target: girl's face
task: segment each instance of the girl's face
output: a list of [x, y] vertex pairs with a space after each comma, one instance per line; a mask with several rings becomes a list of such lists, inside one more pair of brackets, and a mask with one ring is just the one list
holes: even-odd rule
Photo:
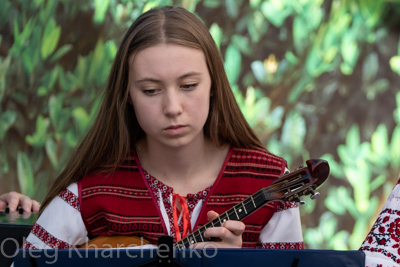
[[134, 58], [130, 58], [129, 88], [130, 92], [130, 99], [133, 105], [138, 122], [145, 133], [148, 144], [172, 147], [181, 147], [196, 142], [204, 142], [203, 128], [209, 113], [211, 90], [211, 80], [203, 51], [174, 44], [161, 44], [141, 50]]

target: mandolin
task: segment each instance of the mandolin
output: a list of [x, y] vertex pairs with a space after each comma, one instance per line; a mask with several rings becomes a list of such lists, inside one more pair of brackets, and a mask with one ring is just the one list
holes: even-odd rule
[[[306, 203], [299, 198], [308, 194], [314, 200], [320, 193], [314, 191], [326, 180], [329, 174], [329, 165], [327, 161], [320, 159], [311, 159], [306, 161], [306, 167], [301, 166], [290, 173], [288, 172], [284, 174], [267, 187], [261, 189], [252, 195], [228, 210], [212, 221], [209, 222], [196, 230], [189, 235], [174, 244], [174, 248], [179, 249], [185, 249], [194, 243], [212, 241], [204, 237], [204, 231], [208, 228], [221, 226], [225, 221], [230, 220], [240, 221], [247, 217], [268, 202], [275, 201], [295, 202], [301, 204]], [[150, 244], [142, 238], [131, 236], [103, 236], [92, 239], [79, 248], [104, 247], [127, 247], [123, 244], [138, 245]]]

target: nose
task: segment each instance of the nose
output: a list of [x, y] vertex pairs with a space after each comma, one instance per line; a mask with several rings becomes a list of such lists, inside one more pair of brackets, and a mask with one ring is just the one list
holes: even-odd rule
[[171, 90], [166, 90], [164, 97], [163, 106], [164, 114], [168, 116], [173, 117], [177, 116], [182, 113], [182, 100], [180, 94], [174, 89], [169, 89]]

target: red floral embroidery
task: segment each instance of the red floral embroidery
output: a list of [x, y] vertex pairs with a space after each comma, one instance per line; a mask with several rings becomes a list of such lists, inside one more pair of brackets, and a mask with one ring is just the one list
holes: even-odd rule
[[275, 243], [264, 243], [257, 245], [257, 248], [270, 249], [303, 249], [304, 247], [304, 243], [302, 242], [277, 242]]
[[[170, 228], [170, 234], [176, 242], [176, 234], [174, 226], [173, 213], [172, 207], [171, 196], [173, 192], [173, 188], [166, 185], [149, 174], [144, 170], [143, 171], [146, 179], [154, 195], [159, 206], [160, 206], [160, 200], [162, 202], [165, 208], [166, 212], [168, 216]], [[195, 194], [188, 194], [186, 198], [189, 210], [189, 216], [191, 217], [195, 207], [199, 201], [204, 201], [211, 187], [206, 188], [206, 189], [199, 192]], [[181, 232], [183, 231], [183, 224], [181, 219], [178, 225]], [[161, 191], [161, 200], [159, 194]]]
[[70, 248], [70, 246], [68, 243], [56, 238], [45, 230], [42, 226], [36, 223], [35, 223], [31, 231], [32, 235], [33, 234], [46, 244], [48, 246], [55, 249], [61, 249]]
[[33, 244], [26, 240], [25, 240], [22, 246], [22, 249], [37, 249]]
[[79, 211], [80, 211], [79, 198], [69, 190], [67, 189], [65, 189], [59, 193], [59, 197], [62, 199], [71, 206]]
[[371, 230], [360, 249], [361, 250], [380, 253], [391, 259], [395, 262], [399, 263], [400, 261], [399, 254], [400, 256], [400, 218], [396, 216], [398, 216], [399, 210], [395, 210], [391, 208], [389, 209], [383, 209]]

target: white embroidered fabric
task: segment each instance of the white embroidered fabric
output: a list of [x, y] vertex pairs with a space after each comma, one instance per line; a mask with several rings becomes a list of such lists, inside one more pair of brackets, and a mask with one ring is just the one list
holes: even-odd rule
[[366, 255], [366, 266], [371, 267], [396, 267], [400, 266], [400, 174], [399, 179], [388, 198], [370, 232], [367, 236], [360, 249], [363, 250]]

